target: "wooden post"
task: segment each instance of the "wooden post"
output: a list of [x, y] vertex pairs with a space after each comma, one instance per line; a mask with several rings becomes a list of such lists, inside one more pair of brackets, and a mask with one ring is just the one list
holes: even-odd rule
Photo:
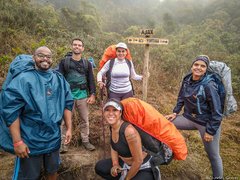
[[141, 37], [132, 37], [128, 38], [128, 43], [133, 44], [145, 44], [144, 57], [143, 77], [143, 90], [142, 88], [143, 94], [143, 100], [146, 101], [147, 99], [148, 82], [149, 70], [149, 58], [150, 44], [155, 45], [167, 45], [168, 43], [168, 39], [150, 38], [150, 35], [153, 35], [153, 29], [143, 29], [140, 31], [140, 35], [145, 35], [145, 38]]
[[149, 66], [149, 55], [150, 47], [149, 49], [150, 45], [149, 44], [145, 44], [144, 57], [144, 61], [143, 76], [143, 100], [145, 101], [147, 100], [147, 96], [148, 82]]

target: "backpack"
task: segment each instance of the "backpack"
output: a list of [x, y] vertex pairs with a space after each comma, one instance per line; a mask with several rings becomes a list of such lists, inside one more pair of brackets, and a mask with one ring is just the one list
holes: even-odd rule
[[[70, 66], [72, 62], [71, 63], [72, 52], [68, 52], [65, 56], [65, 59], [63, 61], [64, 75], [67, 80], [67, 75], [70, 71], [70, 69], [72, 69], [78, 73], [80, 74], [84, 74], [86, 78], [87, 76], [88, 78], [88, 71], [89, 73], [88, 64], [88, 60], [84, 59], [82, 59], [83, 64], [83, 68], [82, 66], [75, 65], [70, 68]], [[82, 90], [88, 89], [88, 82], [81, 84], [77, 84], [73, 83], [73, 84], [69, 82], [71, 90], [75, 88], [80, 88]], [[87, 77], [86, 80], [87, 82]]]
[[[170, 148], [165, 144], [158, 140], [154, 137], [150, 135], [146, 132], [136, 125], [132, 124], [138, 132], [141, 138], [142, 143], [143, 147], [143, 150], [152, 156], [152, 158], [151, 160], [154, 166], [163, 165], [168, 165], [172, 160], [174, 155], [172, 149]], [[127, 119], [126, 121], [128, 121]]]
[[190, 72], [185, 76], [183, 80], [186, 83], [183, 83], [184, 92], [187, 93], [184, 95], [188, 97], [191, 96], [195, 97], [193, 102], [191, 98], [188, 98], [188, 102], [194, 106], [195, 106], [198, 113], [199, 114], [203, 114], [202, 109], [202, 102], [200, 101], [206, 101], [207, 97], [206, 96], [205, 88], [210, 81], [214, 81], [217, 85], [217, 92], [219, 96], [220, 100], [221, 112], [222, 114], [224, 110], [225, 97], [226, 97], [224, 85], [223, 84], [221, 78], [218, 74], [213, 72], [207, 71], [206, 73], [196, 86], [195, 85], [191, 91], [190, 91], [188, 86], [192, 83], [189, 83], [191, 78], [192, 78], [192, 72]]
[[92, 68], [96, 68], [96, 65], [94, 60], [93, 57], [89, 57], [88, 60], [91, 64], [92, 66]]
[[[106, 79], [106, 86], [108, 91], [111, 83], [111, 76], [112, 68], [114, 64], [114, 60], [117, 56], [116, 55], [116, 45], [110, 45], [110, 46], [106, 48], [103, 55], [101, 60], [99, 62], [99, 71], [100, 71], [106, 62], [110, 60], [109, 69], [105, 76], [104, 76], [102, 81], [104, 82]], [[130, 62], [132, 59], [129, 48], [128, 50], [127, 48], [127, 54], [125, 58], [130, 71], [131, 73], [131, 64]], [[133, 93], [134, 95], [134, 91], [132, 81], [130, 80], [132, 87]]]
[[149, 104], [139, 99], [135, 98], [128, 98], [121, 101], [123, 108], [123, 113], [122, 115], [125, 121], [130, 122], [136, 128], [139, 133], [141, 137], [142, 143], [147, 152], [152, 155], [152, 163], [155, 165], [169, 164], [173, 158], [180, 160], [185, 160], [187, 156], [187, 147], [184, 138], [174, 125], [173, 123], [169, 121], [153, 107]]
[[[106, 48], [102, 57], [100, 61], [99, 62], [99, 70], [101, 70], [101, 69], [107, 61], [112, 59], [116, 58], [116, 45], [110, 45], [110, 46]], [[126, 59], [131, 60], [132, 60], [131, 53], [130, 55], [130, 51], [128, 48], [127, 51]]]
[[[209, 68], [208, 66], [208, 71], [211, 72], [218, 74], [220, 80], [216, 80], [216, 83], [219, 85], [218, 92], [220, 96], [221, 102], [224, 108], [223, 109], [223, 114], [226, 116], [230, 115], [229, 114], [234, 112], [237, 111], [237, 103], [233, 95], [232, 85], [231, 78], [231, 70], [224, 62], [214, 61], [210, 61]], [[225, 96], [223, 98], [223, 88], [225, 92]]]
[[[72, 56], [72, 52], [68, 52], [65, 56], [65, 58], [63, 62], [63, 65], [65, 73], [68, 74], [70, 70], [69, 66], [70, 68], [70, 64], [71, 60], [70, 62]], [[88, 71], [88, 60], [84, 59], [82, 59], [83, 61], [83, 65], [85, 74], [87, 75]], [[75, 71], [76, 70], [78, 71], [77, 67], [76, 67]]]

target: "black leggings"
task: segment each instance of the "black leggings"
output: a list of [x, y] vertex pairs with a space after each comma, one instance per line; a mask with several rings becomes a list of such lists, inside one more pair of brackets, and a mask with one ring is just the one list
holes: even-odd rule
[[[112, 162], [111, 158], [107, 159], [106, 159], [98, 161], [95, 166], [95, 170], [96, 174], [97, 174], [103, 178], [107, 180], [117, 180], [121, 177], [121, 173], [119, 173], [117, 177], [113, 177], [110, 172], [112, 167]], [[153, 173], [151, 168], [147, 168], [147, 169], [140, 170], [132, 179], [133, 180], [154, 180], [154, 178]], [[120, 166], [123, 166], [123, 162], [120, 158], [119, 161]]]

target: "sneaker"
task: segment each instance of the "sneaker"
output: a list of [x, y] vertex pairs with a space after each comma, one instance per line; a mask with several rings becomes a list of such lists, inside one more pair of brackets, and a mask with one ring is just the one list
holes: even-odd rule
[[82, 143], [85, 148], [86, 149], [90, 151], [91, 151], [95, 150], [95, 146], [93, 145], [89, 142], [84, 142]]

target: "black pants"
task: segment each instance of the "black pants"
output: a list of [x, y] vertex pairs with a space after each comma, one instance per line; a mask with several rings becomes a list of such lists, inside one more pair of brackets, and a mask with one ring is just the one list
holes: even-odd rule
[[[121, 173], [119, 173], [117, 177], [112, 177], [110, 171], [112, 167], [112, 162], [111, 158], [108, 159], [106, 159], [98, 161], [95, 166], [95, 170], [96, 174], [97, 174], [103, 178], [107, 180], [117, 180], [121, 177]], [[138, 172], [132, 179], [133, 180], [154, 180], [154, 178], [153, 173], [151, 168], [147, 168], [139, 171]], [[123, 162], [120, 158], [119, 162], [120, 166], [123, 166]]]

